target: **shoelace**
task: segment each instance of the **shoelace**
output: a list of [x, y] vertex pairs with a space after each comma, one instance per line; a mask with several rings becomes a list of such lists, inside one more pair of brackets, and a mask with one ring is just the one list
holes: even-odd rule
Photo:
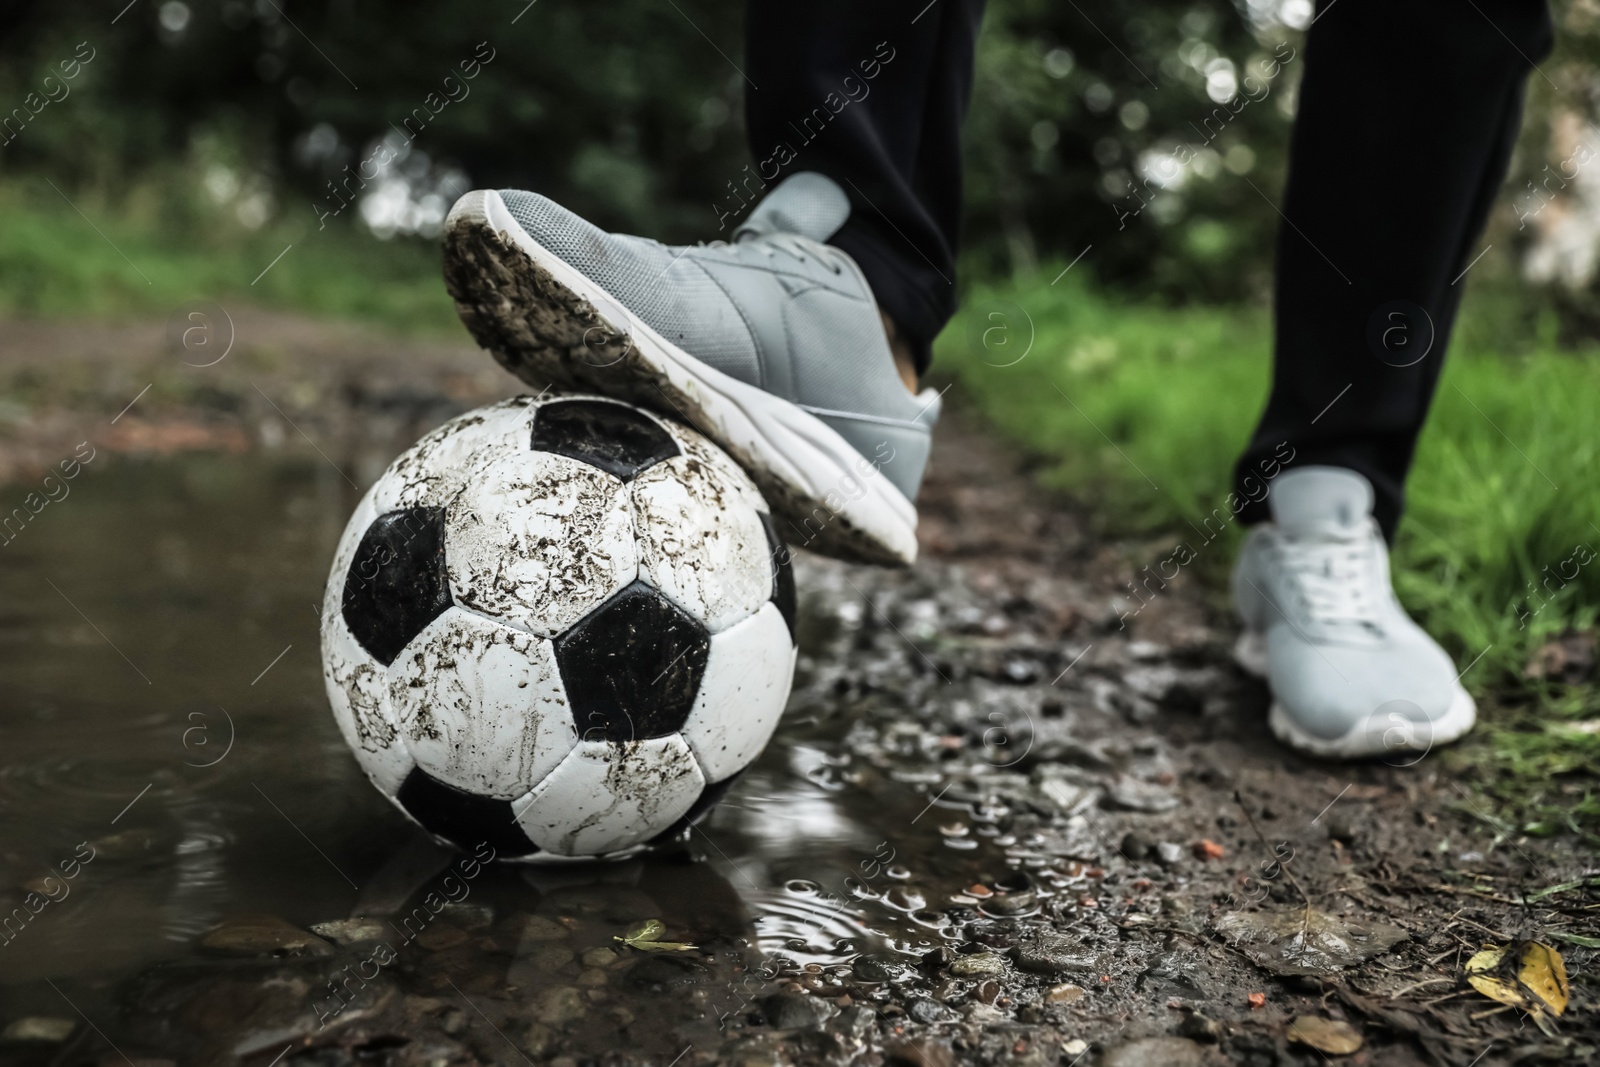
[[747, 252], [758, 251], [764, 254], [769, 261], [775, 258], [777, 252], [782, 252], [802, 263], [816, 258], [837, 275], [843, 268], [824, 257], [815, 256], [815, 246], [803, 242], [799, 235], [777, 232], [763, 235], [760, 239], [745, 239], [732, 242], [721, 240], [699, 243], [696, 247], [720, 251], [729, 251], [742, 258]]
[[1278, 544], [1278, 561], [1292, 577], [1311, 620], [1326, 626], [1356, 626], [1376, 633], [1382, 631], [1380, 607], [1369, 595], [1369, 588], [1374, 584], [1372, 573], [1373, 562], [1368, 535], [1365, 530], [1353, 533], [1342, 530], [1324, 534], [1315, 540], [1287, 540]]

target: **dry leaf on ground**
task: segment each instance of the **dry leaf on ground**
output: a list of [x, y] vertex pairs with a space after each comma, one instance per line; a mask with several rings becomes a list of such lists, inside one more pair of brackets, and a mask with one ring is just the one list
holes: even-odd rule
[[1289, 1041], [1302, 1043], [1327, 1054], [1338, 1055], [1353, 1053], [1362, 1047], [1363, 1039], [1360, 1033], [1347, 1022], [1315, 1016], [1299, 1016], [1292, 1020], [1286, 1032]]

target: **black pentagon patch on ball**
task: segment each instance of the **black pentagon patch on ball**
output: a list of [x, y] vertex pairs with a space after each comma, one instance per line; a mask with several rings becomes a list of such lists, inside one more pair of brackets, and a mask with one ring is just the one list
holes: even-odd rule
[[346, 576], [342, 598], [342, 615], [354, 638], [378, 661], [388, 666], [416, 635], [453, 603], [445, 569], [445, 512], [443, 508], [425, 507], [392, 511], [378, 517], [364, 533]]
[[710, 637], [705, 628], [650, 585], [638, 579], [599, 606], [553, 642], [555, 655], [580, 739], [622, 742], [666, 736], [680, 730], [692, 709], [709, 657]]
[[759, 513], [767, 538], [773, 578], [773, 592], [771, 600], [778, 608], [794, 641], [796, 635], [796, 620], [797, 606], [796, 589], [789, 548], [778, 532], [774, 521], [768, 513]]
[[547, 403], [538, 410], [534, 418], [532, 445], [534, 450], [563, 455], [582, 461], [614, 475], [626, 482], [653, 465], [681, 453], [678, 445], [662, 427], [643, 413], [625, 405], [595, 400], [565, 400]]
[[426, 829], [468, 851], [475, 851], [485, 842], [493, 849], [497, 858], [511, 858], [528, 855], [540, 851], [517, 823], [512, 802], [468, 793], [439, 781], [419, 768], [414, 768], [402, 784], [396, 796], [402, 807]]

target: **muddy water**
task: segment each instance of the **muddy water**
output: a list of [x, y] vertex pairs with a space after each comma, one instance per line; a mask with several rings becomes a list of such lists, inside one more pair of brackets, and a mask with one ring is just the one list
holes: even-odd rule
[[[68, 1044], [0, 1044], [0, 1058], [17, 1062], [96, 1062], [111, 1051], [191, 1062], [264, 1062], [366, 1019], [370, 1048], [470, 1047], [479, 1059], [521, 1062], [522, 1052], [591, 1055], [624, 1045], [647, 1057], [716, 1044], [759, 999], [782, 988], [841, 993], [860, 954], [909, 963], [955, 936], [941, 907], [979, 872], [1028, 864], [1022, 845], [966, 812], [928, 801], [935, 773], [862, 774], [840, 741], [848, 717], [830, 714], [802, 673], [796, 704], [767, 753], [685, 847], [653, 858], [597, 867], [483, 870], [453, 883], [459, 902], [425, 924], [406, 920], [460, 863], [427, 843], [378, 798], [339, 739], [321, 691], [316, 613], [329, 555], [358, 494], [339, 472], [317, 460], [203, 456], [101, 465], [0, 550], [0, 895], [12, 917], [0, 948], [0, 1027], [29, 1016], [75, 1023]], [[296, 949], [226, 956], [199, 946], [205, 933], [239, 914], [269, 914], [301, 928], [354, 915], [381, 918], [391, 952], [352, 983], [348, 968], [375, 955], [370, 943], [307, 959], [277, 958]], [[695, 951], [636, 953], [614, 939], [649, 917]], [[828, 640], [838, 605], [804, 597], [803, 643]], [[463, 1003], [506, 1038], [497, 1052], [491, 1038]], [[1066, 876], [1036, 871], [1040, 894]]]

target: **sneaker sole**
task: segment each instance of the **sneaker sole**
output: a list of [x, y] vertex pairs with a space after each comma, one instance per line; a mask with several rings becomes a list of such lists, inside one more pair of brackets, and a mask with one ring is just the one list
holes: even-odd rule
[[917, 558], [916, 507], [895, 485], [862, 469], [871, 463], [825, 422], [794, 404], [721, 373], [665, 339], [602, 288], [543, 247], [515, 221], [496, 192], [480, 189], [460, 198], [445, 221], [443, 267], [446, 286], [470, 335], [516, 377], [535, 387], [558, 386], [591, 390], [686, 420], [730, 454], [753, 478], [778, 516], [805, 532], [804, 546], [827, 556], [883, 565], [909, 565]]
[[[1343, 736], [1330, 739], [1310, 734], [1298, 725], [1279, 701], [1274, 699], [1269, 712], [1269, 727], [1279, 741], [1303, 753], [1325, 759], [1347, 760], [1397, 756], [1402, 753], [1417, 753], [1416, 758], [1401, 765], [1408, 766], [1418, 762], [1435, 747], [1458, 740], [1473, 728], [1476, 717], [1475, 703], [1458, 681], [1454, 686], [1451, 704], [1443, 716], [1430, 722], [1427, 738], [1405, 737], [1397, 744], [1389, 738], [1397, 728], [1390, 718], [1376, 714], [1357, 724]], [[1265, 635], [1248, 631], [1241, 635], [1234, 648], [1234, 660], [1249, 674], [1268, 682]]]

